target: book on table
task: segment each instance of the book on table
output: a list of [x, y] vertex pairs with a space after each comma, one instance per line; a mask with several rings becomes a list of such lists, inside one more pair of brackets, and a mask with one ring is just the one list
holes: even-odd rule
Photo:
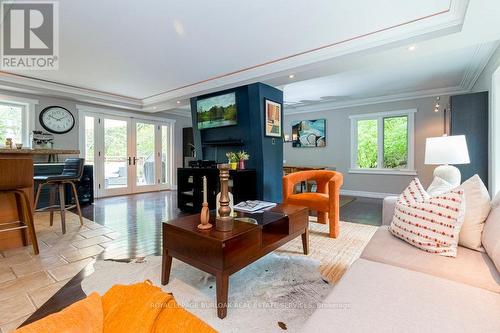
[[249, 201], [244, 201], [239, 203], [233, 207], [235, 211], [248, 212], [256, 212], [260, 211], [276, 206], [276, 203], [257, 200], [247, 200]]

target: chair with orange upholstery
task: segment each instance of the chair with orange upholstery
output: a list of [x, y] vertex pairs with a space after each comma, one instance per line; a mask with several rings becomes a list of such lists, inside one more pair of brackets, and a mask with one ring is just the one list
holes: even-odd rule
[[[283, 202], [290, 204], [303, 206], [307, 207], [311, 210], [317, 211], [318, 215], [318, 222], [323, 224], [329, 221], [329, 237], [336, 238], [339, 234], [339, 192], [343, 182], [343, 175], [339, 172], [324, 170], [312, 170], [308, 171], [302, 171], [289, 174], [283, 177]], [[296, 184], [315, 180], [317, 188], [317, 192], [294, 193], [295, 186]]]

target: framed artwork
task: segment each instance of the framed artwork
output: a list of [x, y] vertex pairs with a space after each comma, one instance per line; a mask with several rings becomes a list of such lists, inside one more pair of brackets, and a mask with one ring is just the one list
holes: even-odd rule
[[326, 147], [326, 119], [317, 119], [315, 120], [308, 120], [296, 121], [292, 122], [292, 146], [299, 148], [305, 148]]
[[276, 137], [282, 137], [282, 114], [281, 110], [282, 108], [281, 104], [265, 99], [265, 136]]

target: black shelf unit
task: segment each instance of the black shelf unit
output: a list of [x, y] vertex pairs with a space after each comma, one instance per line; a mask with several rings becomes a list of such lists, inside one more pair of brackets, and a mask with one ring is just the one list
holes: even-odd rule
[[[220, 189], [219, 170], [216, 168], [178, 168], [177, 173], [178, 187], [177, 191], [178, 199], [178, 208], [183, 211], [190, 212], [200, 212], [203, 199], [203, 176], [207, 176], [207, 184], [208, 192], [207, 197], [210, 209], [215, 209], [216, 205], [216, 196]], [[256, 170], [252, 169], [244, 170], [230, 170], [230, 177], [229, 179], [230, 191], [233, 195], [235, 204], [242, 201], [258, 199], [256, 189]]]
[[209, 141], [207, 140], [202, 143], [202, 146], [216, 147], [221, 146], [244, 146], [244, 141], [239, 139], [226, 139], [224, 140], [211, 140]]

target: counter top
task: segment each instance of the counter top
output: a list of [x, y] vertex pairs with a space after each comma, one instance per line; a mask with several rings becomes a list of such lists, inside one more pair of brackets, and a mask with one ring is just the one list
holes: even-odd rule
[[80, 151], [78, 150], [66, 149], [40, 149], [24, 148], [18, 149], [0, 148], [0, 154], [17, 154], [40, 155], [50, 155], [54, 154], [75, 155], [79, 155]]

